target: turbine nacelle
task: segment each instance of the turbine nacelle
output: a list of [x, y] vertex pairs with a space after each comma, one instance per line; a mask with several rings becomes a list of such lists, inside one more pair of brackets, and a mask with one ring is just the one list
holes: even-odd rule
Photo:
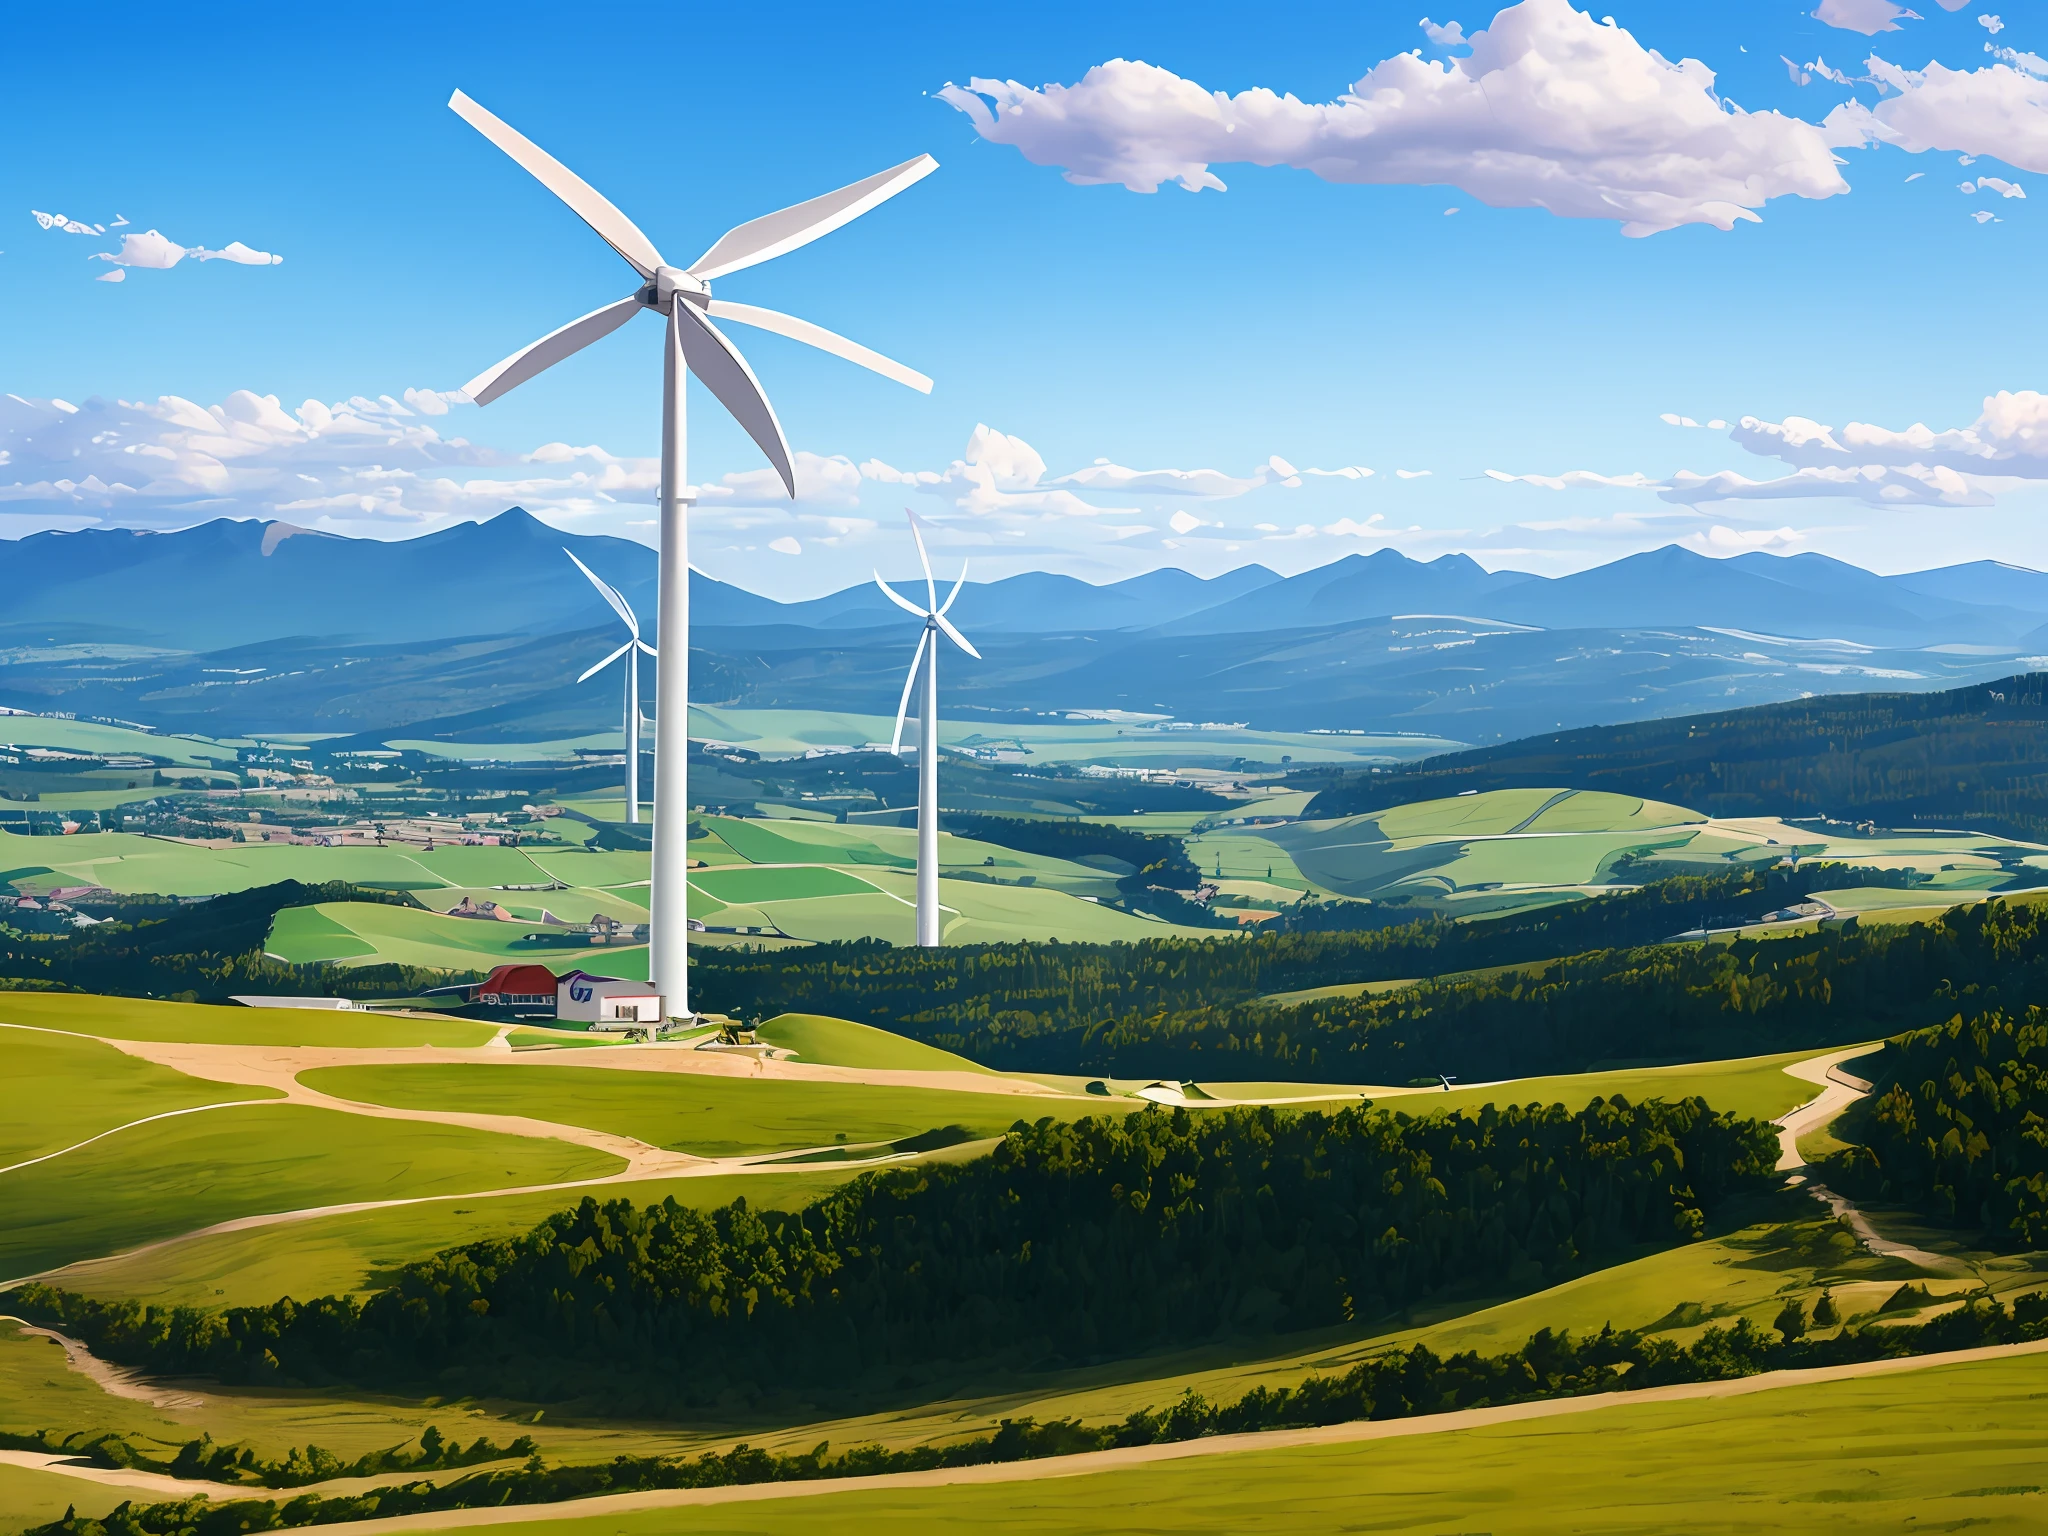
[[672, 348], [758, 444], [794, 499], [793, 458], [772, 407], [743, 355], [712, 321], [723, 320], [765, 329], [835, 355], [926, 394], [932, 389], [929, 377], [810, 322], [761, 307], [712, 300], [711, 280], [786, 254], [844, 225], [938, 168], [928, 154], [814, 199], [741, 224], [725, 234], [688, 269], [668, 264], [647, 236], [612, 203], [545, 151], [458, 90], [450, 97], [450, 107], [560, 198], [634, 270], [643, 283], [632, 294], [578, 318], [503, 360], [464, 386], [471, 400], [482, 406], [614, 331], [638, 314], [651, 310], [669, 318]]
[[936, 660], [936, 634], [943, 633], [967, 654], [978, 660], [981, 654], [946, 616], [964, 587], [968, 563], [963, 559], [962, 573], [944, 602], [938, 603], [934, 576], [915, 516], [905, 509], [924, 571], [928, 600], [922, 608], [901, 596], [875, 572], [874, 581], [885, 597], [904, 611], [924, 620], [923, 629], [909, 668], [896, 717], [891, 753], [900, 755], [908, 705], [928, 646], [932, 648], [934, 665]]

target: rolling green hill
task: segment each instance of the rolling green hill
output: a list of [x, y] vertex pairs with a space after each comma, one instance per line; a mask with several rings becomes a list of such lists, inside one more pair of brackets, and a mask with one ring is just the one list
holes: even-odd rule
[[1437, 756], [1412, 766], [1367, 772], [1307, 771], [1295, 781], [1321, 789], [1306, 814], [1318, 818], [1349, 816], [1462, 792], [1563, 786], [1671, 801], [1719, 816], [1823, 816], [1895, 826], [1967, 826], [2025, 838], [2048, 837], [2048, 673], [2027, 673], [1994, 682], [1929, 694], [1846, 694], [1645, 722], [1547, 733], [1492, 747]]

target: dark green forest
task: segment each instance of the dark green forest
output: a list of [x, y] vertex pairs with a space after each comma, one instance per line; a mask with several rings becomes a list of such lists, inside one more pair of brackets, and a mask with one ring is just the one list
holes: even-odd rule
[[1927, 825], [1968, 828], [2028, 839], [2048, 837], [2048, 674], [2028, 673], [1981, 685], [1925, 694], [1846, 694], [1743, 708], [1729, 712], [1570, 730], [1428, 759], [1412, 767], [1376, 772], [1307, 770], [1292, 776], [1296, 786], [1321, 790], [1305, 811], [1310, 818], [1342, 817], [1474, 790], [1557, 786], [1608, 791], [1677, 803], [1713, 815], [1824, 816], [1896, 827]]
[[1876, 1093], [1846, 1116], [1836, 1134], [1857, 1144], [1827, 1160], [1826, 1177], [1857, 1196], [1897, 1201], [1949, 1222], [1982, 1230], [1994, 1245], [2023, 1249], [2048, 1248], [2048, 1010], [2035, 1006], [2011, 1011], [1995, 1010], [1909, 1033], [1889, 1041]]
[[[1653, 943], [1677, 929], [1792, 899], [1826, 871], [1767, 870], [1661, 883], [1637, 892], [1471, 926], [1434, 919], [1370, 931], [1262, 935], [1232, 944], [1167, 939], [1135, 945], [992, 945], [923, 950], [856, 944], [768, 954], [731, 950], [700, 955], [695, 974], [708, 1007], [753, 1018], [784, 1011], [827, 1011], [932, 1042], [997, 1067], [1123, 1076], [1401, 1083], [1440, 1072], [1481, 1079], [1580, 1071], [1617, 1061], [1708, 1059], [1847, 1043], [1934, 1024], [1954, 1014], [1958, 995], [2023, 1004], [2048, 992], [2038, 908], [1994, 900], [1922, 925], [1836, 927], [1733, 942]], [[1378, 994], [1271, 1003], [1266, 996], [1356, 982], [1439, 977]]]
[[109, 921], [61, 934], [24, 934], [0, 924], [0, 988], [38, 988], [219, 1003], [234, 994], [402, 997], [474, 976], [389, 964], [356, 967], [294, 965], [267, 957], [263, 948], [278, 910], [340, 900], [418, 906], [406, 895], [338, 882], [315, 884], [288, 881], [193, 902], [146, 900], [121, 905]]
[[374, 1294], [205, 1312], [92, 1301], [32, 1284], [9, 1298], [30, 1315], [59, 1320], [106, 1357], [165, 1375], [210, 1374], [231, 1381], [334, 1381], [548, 1401], [602, 1394], [613, 1411], [654, 1412], [755, 1401], [769, 1391], [893, 1390], [929, 1384], [941, 1368], [980, 1362], [1044, 1368], [1211, 1338], [1264, 1335], [1378, 1317], [1428, 1296], [1536, 1286], [1578, 1271], [1592, 1256], [1693, 1239], [1721, 1201], [1769, 1183], [1777, 1149], [1771, 1127], [1714, 1112], [1698, 1099], [1630, 1104], [1617, 1097], [1581, 1108], [1498, 1107], [1418, 1118], [1363, 1106], [1333, 1114], [1240, 1110], [1192, 1116], [1182, 1111], [1017, 1126], [986, 1158], [869, 1173], [796, 1212], [584, 1201], [517, 1239], [474, 1243], [407, 1266]]

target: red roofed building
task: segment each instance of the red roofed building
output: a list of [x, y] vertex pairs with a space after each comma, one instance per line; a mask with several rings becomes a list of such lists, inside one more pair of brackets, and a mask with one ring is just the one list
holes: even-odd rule
[[558, 989], [557, 977], [547, 967], [533, 964], [507, 964], [495, 968], [479, 986], [475, 1001], [487, 1007], [512, 1009], [552, 1015], [556, 1012]]

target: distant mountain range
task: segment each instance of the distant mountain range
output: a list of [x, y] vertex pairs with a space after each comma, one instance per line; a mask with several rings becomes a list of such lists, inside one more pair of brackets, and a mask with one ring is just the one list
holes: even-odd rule
[[[1114, 708], [1291, 729], [1417, 729], [1481, 743], [1554, 727], [1617, 722], [1862, 688], [1942, 688], [2008, 673], [2048, 645], [2048, 574], [1986, 560], [1887, 578], [1818, 554], [1711, 559], [1671, 546], [1561, 578], [1486, 569], [1462, 554], [1420, 563], [1388, 548], [1286, 578], [1255, 564], [1209, 580], [1168, 569], [1101, 586], [1043, 572], [968, 585], [952, 613], [987, 658], [949, 669], [949, 709], [1000, 721], [1069, 710]], [[655, 554], [633, 541], [563, 534], [518, 509], [407, 541], [357, 540], [270, 523], [218, 521], [175, 533], [110, 530], [39, 534], [0, 546], [0, 704], [94, 714], [219, 734], [258, 730], [536, 738], [602, 729], [617, 715], [609, 687], [569, 681], [611, 644], [609, 615], [561, 551], [565, 546], [625, 593], [654, 629]], [[693, 679], [699, 698], [728, 704], [892, 712], [912, 633], [871, 583], [791, 604], [693, 574]]]

